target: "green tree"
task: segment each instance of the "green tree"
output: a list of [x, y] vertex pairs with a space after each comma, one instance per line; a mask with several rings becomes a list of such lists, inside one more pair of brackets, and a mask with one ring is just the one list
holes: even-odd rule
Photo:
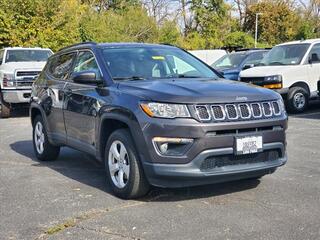
[[244, 29], [254, 35], [255, 27], [255, 21], [257, 12], [262, 14], [259, 17], [259, 23], [258, 27], [259, 37], [259, 41], [266, 42], [270, 44], [275, 44], [288, 41], [294, 39], [297, 34], [297, 27], [299, 18], [296, 12], [286, 2], [280, 1], [266, 1], [266, 0], [250, 6], [247, 10], [246, 23], [245, 21]]
[[235, 31], [237, 32], [232, 32], [228, 34], [227, 35], [224, 40], [224, 45], [228, 47], [237, 46], [243, 47], [245, 48], [249, 48], [254, 46], [254, 38], [250, 35], [246, 33], [239, 31]]

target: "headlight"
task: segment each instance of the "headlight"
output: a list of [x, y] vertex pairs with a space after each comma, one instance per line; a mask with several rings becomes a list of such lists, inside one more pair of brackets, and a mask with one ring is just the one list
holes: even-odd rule
[[151, 102], [153, 103], [143, 103], [140, 105], [142, 109], [147, 115], [151, 117], [168, 118], [181, 118], [190, 117], [190, 114], [186, 105], [180, 104], [175, 104], [157, 103]]
[[274, 76], [269, 76], [265, 77], [265, 81], [270, 82], [282, 82], [282, 76], [280, 75], [272, 75]]
[[14, 75], [12, 74], [4, 73], [3, 76], [3, 87], [13, 87], [15, 86]]

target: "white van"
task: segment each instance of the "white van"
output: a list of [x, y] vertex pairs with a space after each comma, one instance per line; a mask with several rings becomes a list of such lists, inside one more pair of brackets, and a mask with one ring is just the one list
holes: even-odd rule
[[210, 50], [193, 50], [189, 51], [190, 53], [198, 58], [207, 64], [211, 66], [212, 64], [222, 57], [227, 54], [226, 50], [218, 49], [214, 49]]
[[259, 85], [271, 89], [273, 89], [281, 94], [286, 101], [289, 111], [294, 112], [303, 112], [307, 107], [309, 99], [312, 98], [317, 97], [317, 83], [320, 79], [320, 39], [311, 39], [307, 40], [297, 41], [280, 44], [272, 48], [272, 50], [265, 56], [260, 65], [260, 66], [245, 70], [240, 72], [239, 79], [241, 81]]

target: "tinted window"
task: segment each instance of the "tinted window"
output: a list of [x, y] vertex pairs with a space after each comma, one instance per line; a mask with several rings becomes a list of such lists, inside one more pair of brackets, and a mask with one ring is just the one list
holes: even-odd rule
[[182, 77], [189, 78], [217, 78], [217, 76], [211, 69], [191, 55], [177, 48], [172, 48], [152, 47], [132, 47], [110, 48], [103, 48], [103, 55], [105, 63], [109, 70], [114, 80], [124, 80], [131, 77], [136, 77], [148, 79], [157, 79], [162, 78], [162, 79]]
[[245, 61], [244, 65], [254, 64], [255, 65], [259, 64], [263, 58], [266, 54], [268, 52], [258, 52], [250, 54], [246, 60]]
[[64, 54], [56, 57], [52, 59], [49, 68], [49, 72], [54, 78], [61, 79], [66, 79], [67, 75], [69, 72], [72, 66], [73, 58], [75, 55], [75, 53], [67, 53], [69, 54]]
[[79, 53], [77, 59], [76, 59], [73, 72], [90, 71], [95, 71], [98, 77], [99, 75], [100, 77], [100, 71], [98, 65], [92, 52], [88, 51], [84, 51]]
[[47, 61], [47, 60], [52, 54], [53, 53], [49, 50], [7, 50], [6, 58], [5, 62], [22, 62], [41, 61]]
[[234, 53], [228, 54], [219, 59], [213, 64], [212, 63], [212, 67], [220, 69], [229, 68], [235, 68], [240, 66], [242, 62], [246, 57], [247, 56], [245, 53], [241, 52], [236, 52], [238, 53]]
[[320, 61], [320, 44], [315, 44], [312, 48], [309, 55], [310, 58], [312, 54], [317, 54], [318, 60], [319, 63]]

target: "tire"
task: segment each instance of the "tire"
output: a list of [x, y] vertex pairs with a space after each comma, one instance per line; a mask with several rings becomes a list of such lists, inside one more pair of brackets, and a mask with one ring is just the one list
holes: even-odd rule
[[287, 99], [287, 103], [289, 112], [294, 113], [300, 113], [304, 111], [307, 108], [309, 100], [309, 95], [308, 91], [301, 87], [294, 87], [289, 90], [289, 91]]
[[7, 104], [2, 102], [1, 105], [1, 118], [9, 118], [11, 115], [11, 110], [10, 105]]
[[120, 129], [113, 132], [109, 138], [106, 145], [105, 152], [105, 169], [107, 177], [107, 182], [116, 196], [125, 199], [132, 199], [137, 198], [143, 196], [148, 192], [149, 188], [149, 184], [146, 178], [142, 167], [130, 133], [127, 129]]
[[34, 120], [33, 123], [33, 145], [35, 154], [38, 160], [43, 161], [51, 161], [56, 160], [59, 155], [60, 151], [60, 147], [55, 146], [50, 143], [48, 139], [48, 137], [42, 117], [39, 115], [37, 115]]

